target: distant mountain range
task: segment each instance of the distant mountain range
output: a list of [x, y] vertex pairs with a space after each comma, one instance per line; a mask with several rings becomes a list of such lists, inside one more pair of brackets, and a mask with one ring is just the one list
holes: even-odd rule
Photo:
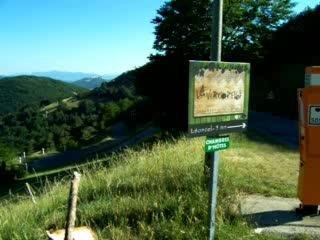
[[0, 113], [6, 113], [16, 111], [20, 108], [26, 105], [30, 105], [39, 104], [42, 102], [46, 102], [46, 104], [62, 99], [73, 96], [76, 94], [81, 93], [87, 91], [86, 89], [67, 83], [49, 78], [44, 77], [28, 76], [16, 76], [14, 77], [5, 77], [0, 80]]
[[47, 72], [41, 72], [23, 73], [19, 73], [7, 75], [0, 75], [0, 79], [6, 77], [10, 77], [26, 75], [31, 75], [41, 77], [46, 77], [71, 83], [86, 78], [102, 78], [108, 81], [112, 80], [118, 76], [120, 74], [108, 74], [100, 75], [93, 73], [74, 72], [60, 71], [49, 71]]
[[108, 74], [100, 76], [96, 74], [92, 73], [75, 72], [55, 71], [50, 71], [48, 72], [35, 72], [31, 73], [31, 75], [43, 77], [47, 77], [55, 79], [60, 80], [67, 82], [73, 82], [84, 79], [85, 78], [97, 78], [99, 77], [107, 80], [111, 80], [115, 78], [118, 75], [116, 74]]
[[72, 82], [72, 84], [85, 88], [90, 90], [96, 88], [96, 87], [100, 87], [102, 83], [109, 81], [101, 77], [93, 77], [91, 78], [84, 78], [80, 80]]

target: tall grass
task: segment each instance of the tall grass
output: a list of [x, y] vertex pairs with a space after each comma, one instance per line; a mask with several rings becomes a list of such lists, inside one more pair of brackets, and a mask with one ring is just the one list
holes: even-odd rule
[[[207, 212], [208, 195], [204, 181], [204, 154], [203, 149], [204, 139], [191, 139], [181, 138], [137, 150], [128, 150], [121, 154], [112, 156], [112, 166], [106, 167], [101, 163], [96, 163], [88, 169], [81, 169], [83, 175], [80, 186], [78, 209], [77, 215], [78, 219], [77, 225], [90, 225], [97, 233], [100, 239], [206, 239], [208, 221]], [[268, 195], [289, 196], [295, 196], [298, 165], [298, 153], [263, 141], [256, 137], [252, 139], [240, 134], [231, 136], [232, 145], [231, 149], [222, 152], [219, 179], [219, 190], [217, 214], [217, 231], [218, 239], [272, 239], [268, 237], [253, 234], [251, 227], [238, 213], [239, 201], [242, 195], [251, 193]], [[46, 239], [45, 230], [55, 226], [63, 229], [65, 219], [69, 184], [65, 179], [51, 184], [47, 184], [35, 205], [29, 200], [20, 201], [16, 203], [2, 202], [0, 209], [0, 239], [6, 240], [35, 239]]]

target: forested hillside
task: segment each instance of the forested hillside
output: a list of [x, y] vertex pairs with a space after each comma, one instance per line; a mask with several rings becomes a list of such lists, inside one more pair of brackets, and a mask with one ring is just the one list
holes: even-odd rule
[[100, 77], [87, 77], [89, 78], [84, 78], [73, 82], [71, 83], [77, 86], [85, 88], [90, 90], [100, 86], [103, 83], [107, 81], [104, 78]]
[[14, 77], [6, 77], [0, 80], [0, 113], [6, 113], [16, 111], [20, 108], [29, 105], [45, 105], [51, 102], [61, 99], [77, 95], [77, 94], [85, 92], [86, 90], [82, 88], [56, 80], [50, 78], [30, 76], [18, 76]]
[[59, 151], [64, 151], [69, 149], [73, 149], [86, 144], [102, 131], [106, 131], [108, 126], [118, 119], [122, 113], [132, 106], [136, 102], [128, 99], [123, 99], [116, 102], [104, 103], [96, 103], [91, 100], [80, 100], [78, 107], [69, 109], [67, 104], [60, 102], [53, 112], [40, 111], [38, 108], [27, 107], [20, 110], [19, 112], [7, 114], [0, 118], [0, 140], [20, 150], [19, 152], [25, 151], [30, 154], [43, 148], [50, 149], [55, 149]]
[[[45, 79], [40, 85], [36, 77], [21, 77], [17, 80], [7, 79], [4, 85], [7, 89], [14, 89], [5, 93], [10, 100], [15, 104], [15, 96], [20, 93], [11, 91], [23, 91], [25, 99], [20, 101], [26, 105], [13, 112], [0, 114], [0, 148], [6, 151], [0, 152], [0, 176], [12, 179], [15, 175], [20, 174], [20, 168], [16, 169], [19, 154], [25, 152], [29, 156], [39, 151], [43, 148], [48, 152], [61, 152], [78, 149], [100, 143], [106, 139], [114, 137], [113, 125], [119, 122], [126, 123], [126, 128], [133, 129], [151, 120], [150, 107], [150, 102], [147, 98], [136, 95], [134, 81], [130, 76], [131, 72], [128, 72], [113, 81], [102, 84], [102, 86], [91, 91], [83, 91], [83, 89], [75, 87], [66, 88], [70, 85], [66, 84], [50, 79]], [[50, 103], [54, 98], [48, 98], [55, 92], [60, 99], [63, 96], [68, 96], [68, 98]], [[71, 90], [82, 90], [77, 94]], [[68, 93], [65, 89], [70, 91], [70, 95], [62, 95]], [[43, 86], [48, 87], [41, 92]], [[22, 89], [26, 85], [27, 90]], [[14, 155], [14, 161], [11, 160]], [[14, 83], [18, 84], [16, 87]]]
[[137, 70], [133, 70], [124, 73], [117, 77], [111, 81], [102, 83], [100, 87], [95, 89], [89, 93], [90, 96], [94, 98], [102, 98], [104, 102], [105, 101], [118, 100], [116, 99], [128, 97], [131, 98], [137, 95], [136, 86], [136, 82], [137, 78], [136, 73]]
[[[26, 106], [21, 108], [17, 111], [6, 114], [0, 115], [0, 140], [8, 145], [13, 147], [19, 152], [25, 151], [30, 154], [43, 148], [62, 151], [78, 148], [92, 143], [98, 140], [100, 136], [104, 136], [110, 133], [110, 126], [118, 121], [125, 121], [131, 126], [151, 119], [150, 108], [150, 101], [146, 98], [136, 95], [134, 83], [129, 72], [122, 75], [113, 81], [102, 84], [102, 86], [91, 91], [81, 93], [76, 96], [44, 106]], [[57, 81], [50, 80], [54, 85]], [[131, 116], [133, 110], [135, 116]], [[42, 101], [44, 104], [48, 99]], [[40, 100], [42, 96], [37, 96]], [[8, 96], [13, 100], [15, 98]], [[8, 82], [13, 80], [7, 80]]]

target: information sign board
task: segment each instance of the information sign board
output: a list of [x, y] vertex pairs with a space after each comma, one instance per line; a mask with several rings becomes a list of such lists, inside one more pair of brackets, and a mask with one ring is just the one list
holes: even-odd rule
[[189, 104], [188, 117], [189, 135], [194, 136], [206, 136], [241, 131], [245, 130], [247, 126], [249, 96], [250, 64], [246, 63], [233, 63], [206, 61], [190, 61], [189, 78]]

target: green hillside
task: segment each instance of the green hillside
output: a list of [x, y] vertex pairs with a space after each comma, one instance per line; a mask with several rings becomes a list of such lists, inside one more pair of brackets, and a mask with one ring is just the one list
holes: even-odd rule
[[0, 84], [0, 113], [6, 113], [16, 111], [20, 108], [26, 105], [39, 104], [42, 102], [51, 102], [68, 97], [75, 95], [75, 94], [85, 92], [86, 90], [82, 88], [73, 85], [49, 78], [32, 76], [17, 76], [15, 77], [6, 77], [1, 79]]
[[117, 77], [111, 81], [107, 82], [103, 82], [100, 87], [94, 89], [88, 94], [87, 94], [90, 98], [95, 99], [99, 101], [115, 101], [121, 99], [128, 98], [132, 98], [136, 96], [137, 96], [137, 94], [135, 84], [137, 77], [137, 75], [136, 70], [132, 70], [124, 73]]
[[[139, 96], [135, 95], [133, 82], [130, 78], [130, 74], [126, 73], [114, 81], [103, 83], [102, 86], [91, 91], [84, 91], [80, 88], [71, 85], [47, 78], [41, 81], [34, 79], [41, 79], [36, 77], [32, 77], [22, 76], [17, 79], [6, 79], [0, 81], [5, 87], [0, 87], [1, 104], [2, 114], [0, 114], [0, 140], [8, 145], [25, 152], [28, 154], [39, 151], [43, 148], [49, 150], [62, 152], [76, 149], [98, 142], [113, 133], [109, 127], [119, 121], [124, 121], [128, 127], [134, 128], [140, 124], [142, 125], [151, 120], [150, 107], [147, 100]], [[33, 108], [27, 107], [20, 107], [33, 103], [39, 103], [41, 104]], [[17, 110], [17, 108], [21, 108], [13, 113], [6, 113], [12, 109]], [[53, 101], [58, 98], [65, 98], [61, 101]], [[134, 119], [131, 115], [133, 109], [135, 114]], [[76, 96], [73, 96], [76, 91], [81, 93]]]
[[[204, 138], [191, 139], [183, 139], [160, 143], [138, 150], [128, 150], [123, 153], [79, 169], [83, 175], [81, 180], [77, 216], [77, 226], [89, 225], [99, 234], [99, 239], [129, 240], [144, 239], [191, 239], [196, 240], [206, 239], [207, 227], [207, 213], [208, 193], [203, 181], [204, 150], [203, 150]], [[238, 213], [239, 201], [242, 195], [254, 193], [258, 194], [291, 197], [295, 196], [299, 158], [298, 152], [286, 149], [268, 142], [254, 135], [248, 136], [239, 134], [231, 136], [232, 149], [221, 152], [221, 160], [219, 178], [219, 190], [217, 216], [217, 239], [230, 240], [238, 239], [265, 240], [283, 239], [263, 236], [254, 234], [253, 229]], [[55, 225], [59, 228], [63, 228], [65, 219], [69, 185], [68, 177], [63, 177], [64, 180], [48, 184], [40, 191], [32, 182], [32, 178], [28, 180], [36, 191], [37, 204], [32, 204], [30, 198], [16, 196], [0, 201], [0, 239], [6, 240], [39, 239], [45, 239], [45, 231]], [[42, 183], [47, 181], [36, 178]]]
[[85, 78], [72, 82], [73, 85], [79, 86], [90, 90], [100, 86], [103, 83], [107, 81], [101, 77], [87, 77], [89, 78]]

